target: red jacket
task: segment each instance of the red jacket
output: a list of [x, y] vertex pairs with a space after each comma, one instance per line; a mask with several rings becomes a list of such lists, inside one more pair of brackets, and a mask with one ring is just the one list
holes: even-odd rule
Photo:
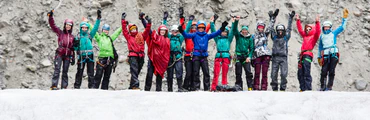
[[127, 45], [129, 50], [129, 57], [135, 57], [139, 56], [140, 57], [144, 57], [145, 53], [144, 54], [145, 44], [144, 37], [143, 39], [142, 33], [131, 33], [131, 32], [127, 30], [132, 26], [137, 26], [135, 25], [129, 25], [127, 28], [127, 22], [124, 20], [121, 21], [122, 25], [122, 31], [123, 35], [127, 41]]
[[[185, 56], [191, 56], [191, 52], [193, 52], [194, 48], [194, 44], [192, 40], [193, 39], [185, 39], [185, 45], [186, 43], [185, 52]], [[184, 22], [185, 20], [185, 18], [180, 18], [180, 25], [182, 25], [184, 31], [186, 28], [186, 26]], [[208, 33], [210, 29], [210, 25], [209, 23], [206, 27], [206, 33]], [[188, 32], [193, 33], [197, 31], [191, 30]]]
[[67, 31], [66, 31], [65, 27], [66, 23], [64, 21], [64, 25], [63, 30], [62, 30], [55, 25], [55, 22], [52, 16], [49, 16], [49, 24], [52, 29], [52, 30], [58, 37], [58, 47], [57, 49], [58, 55], [63, 56], [69, 56], [74, 55], [73, 48], [73, 42], [75, 37], [72, 35], [72, 31], [73, 27], [72, 25], [71, 30]]
[[[301, 25], [301, 21], [299, 20], [296, 21], [297, 27], [297, 28], [299, 32], [303, 39], [303, 41], [301, 49], [302, 55], [308, 55], [312, 57], [313, 57], [313, 55], [312, 51], [316, 44], [319, 38], [321, 32], [320, 27], [320, 22], [318, 21], [316, 21], [316, 25], [310, 25], [310, 24], [305, 26], [306, 29], [306, 27], [310, 27], [313, 29], [308, 33], [306, 33], [304, 29], [303, 29]], [[305, 51], [307, 52], [302, 52]]]
[[[155, 70], [154, 69], [154, 74], [159, 75], [163, 78], [164, 76], [165, 71], [167, 70], [168, 64], [170, 57], [170, 40], [168, 37], [168, 30], [167, 30], [165, 35], [164, 36], [158, 35], [160, 30], [160, 28], [165, 27], [166, 29], [166, 26], [164, 25], [159, 26], [158, 30], [158, 34], [154, 29], [152, 32], [152, 33], [153, 34], [149, 34], [151, 29], [151, 23], [148, 23], [143, 34], [145, 40], [147, 40], [148, 49], [152, 50], [151, 51], [148, 55], [150, 59], [151, 59]], [[146, 39], [150, 36], [149, 35], [151, 36], [151, 39]]]

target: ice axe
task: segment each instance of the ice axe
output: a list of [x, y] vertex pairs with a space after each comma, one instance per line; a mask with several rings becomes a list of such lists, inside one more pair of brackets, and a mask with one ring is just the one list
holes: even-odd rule
[[62, 0], [59, 0], [59, 1], [58, 5], [54, 8], [52, 8], [52, 10], [53, 12], [59, 8], [62, 2]]
[[[249, 16], [247, 15], [245, 16], [241, 16], [240, 19], [245, 19]], [[236, 18], [237, 16], [236, 15], [232, 15], [230, 14], [231, 19], [232, 18]]]

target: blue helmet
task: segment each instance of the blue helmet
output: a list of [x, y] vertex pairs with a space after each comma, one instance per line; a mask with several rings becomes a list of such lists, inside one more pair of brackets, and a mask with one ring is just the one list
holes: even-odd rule
[[203, 27], [205, 28], [206, 26], [206, 22], [202, 20], [199, 20], [196, 25], [197, 27], [198, 28], [200, 24], [204, 24], [205, 25], [200, 27]]
[[105, 30], [109, 31], [110, 30], [110, 26], [108, 24], [104, 24], [102, 27], [103, 30]]

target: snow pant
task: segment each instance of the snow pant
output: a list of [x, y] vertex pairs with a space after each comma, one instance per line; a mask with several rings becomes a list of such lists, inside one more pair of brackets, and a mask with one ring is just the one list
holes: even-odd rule
[[246, 78], [246, 80], [248, 88], [252, 88], [253, 86], [253, 75], [251, 71], [251, 63], [249, 62], [245, 62], [247, 58], [247, 56], [243, 55], [238, 55], [236, 59], [235, 68], [236, 79], [235, 86], [237, 90], [243, 90], [243, 86], [242, 73], [243, 67], [245, 72]]
[[271, 85], [273, 90], [276, 91], [279, 89], [278, 84], [278, 74], [280, 68], [280, 78], [281, 76], [280, 90], [285, 91], [286, 89], [287, 80], [288, 68], [287, 57], [274, 56], [272, 59], [272, 69], [271, 76], [272, 80], [270, 85]]
[[70, 63], [70, 61], [68, 57], [66, 56], [61, 56], [57, 54], [59, 53], [56, 53], [54, 63], [54, 71], [52, 79], [52, 84], [51, 88], [53, 87], [57, 87], [59, 82], [57, 81], [59, 81], [61, 68], [63, 65], [62, 76], [61, 87], [62, 89], [66, 89], [68, 85], [68, 71]]
[[[146, 91], [150, 91], [151, 89], [152, 84], [152, 80], [154, 72], [154, 68], [155, 69], [151, 60], [149, 58], [148, 63], [148, 67], [147, 74], [145, 82], [145, 86], [144, 90]], [[160, 75], [156, 75], [156, 91], [161, 91], [162, 89], [162, 77]]]
[[144, 57], [137, 57], [131, 56], [130, 58], [129, 56], [129, 61], [128, 61], [130, 65], [130, 69], [131, 77], [129, 89], [139, 89], [139, 84], [140, 82], [138, 78], [144, 63]]
[[185, 65], [185, 70], [186, 72], [184, 81], [183, 88], [188, 90], [191, 91], [195, 90], [193, 76], [192, 77], [193, 69], [193, 64], [192, 57], [190, 56], [186, 56], [184, 57]]
[[167, 77], [168, 87], [168, 91], [173, 91], [173, 81], [174, 71], [176, 71], [176, 77], [177, 81], [178, 89], [182, 89], [182, 82], [183, 66], [182, 61], [181, 59], [177, 61], [175, 61], [175, 60], [171, 58], [169, 62], [169, 65], [173, 65], [168, 67], [170, 68], [167, 69]]
[[303, 55], [301, 60], [299, 61], [298, 66], [299, 64], [298, 69], [298, 74], [297, 74], [300, 86], [301, 91], [312, 90], [312, 78], [310, 73], [311, 69], [311, 67], [312, 57], [308, 55]]
[[[321, 70], [321, 79], [320, 77], [321, 89], [323, 90], [327, 89], [331, 90], [333, 85], [335, 73], [335, 69], [337, 65], [338, 61], [338, 57], [334, 55], [334, 56], [325, 55], [324, 58], [324, 63]], [[327, 77], [329, 74], [329, 80], [327, 84]]]
[[208, 61], [206, 56], [194, 56], [193, 59], [193, 76], [195, 89], [198, 90], [200, 89], [200, 68], [202, 68], [203, 75], [203, 81], [204, 91], [209, 91], [210, 85], [210, 76], [209, 72]]
[[83, 72], [86, 64], [87, 68], [88, 82], [88, 88], [93, 88], [94, 84], [95, 84], [94, 81], [94, 57], [93, 55], [89, 55], [81, 58], [78, 58], [77, 67], [77, 72], [75, 78], [76, 79], [74, 84], [74, 88], [77, 89], [79, 89], [81, 85], [83, 74]]
[[230, 59], [228, 58], [216, 58], [214, 64], [214, 77], [212, 83], [211, 90], [216, 90], [216, 85], [217, 87], [218, 83], [219, 74], [221, 70], [221, 65], [222, 67], [222, 85], [226, 85], [228, 84], [227, 81], [227, 77], [230, 61]]
[[[94, 88], [98, 89], [100, 87], [100, 83], [102, 83], [101, 85], [101, 89], [106, 90], [108, 90], [110, 80], [109, 80], [111, 75], [113, 66], [114, 58], [109, 57], [105, 57], [103, 58], [99, 58], [99, 59], [96, 65], [95, 82]], [[104, 74], [103, 80], [101, 82], [101, 79]]]
[[[270, 58], [270, 56], [263, 56], [256, 58], [254, 61], [255, 67], [255, 71], [254, 86], [254, 90], [267, 90], [268, 83], [268, 79], [267, 75], [269, 66]], [[262, 83], [260, 87], [260, 73], [262, 68], [262, 77], [261, 82], [262, 80], [261, 84]]]

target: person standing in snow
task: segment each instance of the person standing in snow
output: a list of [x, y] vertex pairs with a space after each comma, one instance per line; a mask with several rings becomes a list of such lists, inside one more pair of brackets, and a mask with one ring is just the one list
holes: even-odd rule
[[97, 12], [97, 20], [91, 32], [88, 32], [90, 28], [91, 27], [89, 23], [85, 22], [81, 22], [80, 25], [80, 32], [76, 37], [76, 42], [79, 43], [75, 48], [77, 52], [78, 56], [77, 68], [77, 72], [75, 77], [76, 79], [74, 86], [75, 89], [80, 89], [81, 84], [83, 75], [83, 72], [86, 64], [87, 68], [88, 80], [88, 88], [93, 88], [94, 84], [94, 58], [92, 40], [95, 35], [97, 32], [100, 24], [101, 16], [101, 12], [99, 9]]
[[[334, 82], [335, 70], [336, 66], [339, 61], [339, 51], [336, 45], [337, 41], [337, 36], [342, 32], [343, 32], [346, 27], [347, 20], [348, 14], [348, 10], [344, 9], [343, 13], [342, 24], [341, 26], [334, 30], [332, 30], [332, 22], [328, 21], [325, 21], [322, 28], [323, 34], [321, 34], [319, 44], [318, 59], [320, 66], [322, 66], [321, 72], [321, 76], [320, 80], [321, 88], [320, 90], [323, 91], [332, 90], [333, 82]], [[328, 72], [329, 74], [329, 80], [327, 84], [326, 80], [327, 81]]]
[[[222, 88], [227, 88], [227, 84], [228, 84], [227, 80], [227, 76], [230, 62], [231, 57], [229, 52], [230, 48], [230, 45], [233, 39], [233, 28], [236, 26], [233, 24], [231, 29], [230, 29], [227, 27], [225, 27], [224, 31], [222, 31], [221, 35], [218, 36], [214, 38], [215, 42], [217, 46], [217, 52], [215, 57], [214, 68], [214, 77], [212, 82], [211, 91], [216, 91], [216, 87], [218, 84], [218, 78], [222, 67]], [[215, 16], [211, 17], [211, 32], [216, 32], [215, 25], [215, 23], [218, 17], [217, 15], [213, 15]], [[234, 22], [234, 17], [233, 20], [232, 22]]]
[[275, 31], [273, 28], [274, 24], [276, 21], [276, 17], [274, 17], [272, 11], [269, 12], [270, 18], [270, 23], [272, 23], [272, 27], [270, 28], [271, 34], [271, 38], [273, 42], [272, 55], [272, 69], [271, 76], [272, 80], [270, 85], [272, 86], [272, 90], [274, 91], [278, 91], [279, 87], [278, 86], [278, 77], [279, 67], [280, 69], [280, 74], [281, 80], [280, 87], [280, 91], [285, 91], [286, 89], [287, 80], [288, 68], [288, 42], [291, 36], [292, 26], [292, 21], [296, 11], [292, 11], [289, 15], [288, 23], [288, 27], [287, 28], [282, 24], [280, 24], [276, 25]]
[[248, 91], [252, 91], [253, 87], [253, 75], [251, 69], [251, 62], [253, 54], [254, 48], [254, 43], [252, 35], [249, 33], [248, 29], [249, 29], [247, 25], [242, 25], [241, 27], [241, 31], [238, 30], [238, 24], [240, 19], [240, 15], [235, 17], [235, 22], [232, 23], [233, 35], [234, 35], [236, 40], [235, 49], [235, 58], [234, 58], [236, 62], [235, 65], [235, 69], [236, 79], [235, 86], [236, 90], [240, 91], [244, 90], [243, 89], [242, 71], [244, 67], [244, 69], [246, 76], [246, 80], [248, 88]]
[[144, 52], [145, 46], [145, 42], [141, 32], [140, 34], [137, 27], [135, 24], [131, 24], [127, 26], [128, 22], [125, 19], [127, 15], [124, 11], [122, 14], [122, 22], [121, 20], [122, 26], [122, 31], [123, 35], [127, 41], [128, 51], [129, 49], [129, 56], [128, 54], [129, 59], [128, 61], [130, 65], [130, 69], [131, 77], [129, 89], [137, 90], [141, 88], [139, 88], [139, 83], [140, 83], [138, 78], [139, 74], [140, 73], [144, 63], [144, 58], [145, 54]]
[[[170, 39], [170, 59], [167, 71], [167, 77], [168, 87], [168, 91], [173, 91], [173, 81], [174, 71], [176, 71], [176, 76], [178, 88], [178, 92], [187, 92], [187, 90], [182, 88], [183, 79], [182, 81], [183, 71], [182, 51], [182, 50], [181, 46], [184, 40], [184, 37], [180, 34], [178, 29], [178, 25], [172, 25], [170, 34], [168, 34], [168, 38]], [[164, 25], [168, 26], [167, 23], [168, 12], [165, 12], [164, 14], [163, 23]], [[183, 13], [181, 9], [180, 10], [180, 19], [183, 15]]]
[[[150, 16], [146, 16], [145, 18], [148, 22], [148, 23], [143, 34], [145, 40], [146, 40], [148, 47], [151, 51], [149, 55], [149, 57], [152, 61], [152, 65], [154, 70], [154, 74], [156, 75], [156, 91], [162, 91], [162, 79], [164, 76], [165, 71], [167, 70], [168, 64], [170, 57], [170, 40], [168, 37], [168, 30], [166, 26], [164, 25], [160, 25], [158, 29], [158, 33], [155, 29], [151, 33], [151, 23], [152, 25], [151, 18], [148, 17]], [[145, 85], [146, 90], [150, 90], [151, 82], [153, 81], [149, 80], [151, 81], [146, 81], [146, 85], [146, 87]], [[149, 37], [149, 35], [151, 39], [145, 39]]]
[[195, 88], [197, 90], [201, 89], [200, 88], [200, 78], [199, 73], [199, 71], [201, 67], [204, 75], [203, 79], [204, 91], [209, 91], [210, 87], [210, 79], [208, 63], [207, 56], [208, 58], [208, 51], [207, 53], [208, 47], [208, 41], [213, 38], [221, 34], [221, 32], [225, 30], [228, 23], [226, 21], [222, 23], [222, 27], [216, 32], [209, 34], [208, 35], [205, 31], [206, 26], [206, 22], [200, 20], [200, 21], [197, 22], [197, 32], [193, 33], [190, 34], [185, 32], [181, 26], [178, 28], [182, 35], [186, 38], [191, 38], [194, 44], [194, 49], [193, 56], [192, 61], [193, 59], [193, 76]]
[[299, 57], [298, 66], [298, 72], [297, 74], [300, 85], [300, 92], [306, 91], [307, 90], [311, 91], [312, 89], [312, 78], [310, 73], [311, 71], [311, 64], [313, 56], [313, 55], [312, 51], [315, 46], [317, 42], [321, 32], [320, 27], [319, 15], [316, 16], [316, 25], [309, 24], [305, 25], [304, 29], [302, 28], [300, 19], [298, 13], [296, 16], [296, 20], [297, 28], [299, 32], [303, 39], [301, 50]]
[[61, 87], [62, 89], [66, 89], [68, 85], [68, 74], [69, 64], [74, 65], [75, 63], [75, 56], [74, 49], [73, 47], [75, 43], [74, 38], [75, 38], [72, 34], [73, 25], [73, 21], [71, 19], [67, 19], [64, 21], [63, 30], [62, 30], [55, 25], [55, 22], [53, 17], [54, 11], [55, 10], [51, 10], [47, 15], [48, 15], [48, 21], [50, 26], [52, 30], [58, 37], [58, 47], [56, 50], [54, 60], [54, 71], [53, 75], [52, 80], [51, 90], [57, 90], [58, 83], [60, 76], [60, 71], [63, 64], [62, 76]]
[[[270, 33], [271, 28], [273, 28], [273, 24], [271, 22], [269, 25], [266, 30], [265, 32], [265, 29], [266, 25], [261, 21], [258, 21], [257, 24], [257, 31], [254, 35], [254, 48], [255, 46], [254, 53], [254, 60], [255, 71], [254, 86], [254, 90], [262, 90], [266, 91], [267, 89], [268, 83], [268, 79], [267, 75], [270, 62], [271, 55], [272, 55], [271, 51], [268, 47], [268, 37], [267, 37]], [[271, 18], [269, 19], [275, 19], [279, 12], [279, 9], [276, 9], [274, 13], [269, 13], [269, 14]], [[260, 76], [262, 73], [261, 86], [260, 85]], [[262, 72], [261, 74], [261, 70], [262, 68]]]
[[[99, 59], [97, 62], [96, 66], [95, 83], [94, 88], [98, 89], [100, 87], [100, 83], [102, 83], [101, 85], [101, 89], [106, 90], [108, 90], [110, 78], [113, 69], [115, 65], [117, 65], [116, 57], [118, 57], [115, 53], [114, 54], [115, 50], [113, 43], [118, 37], [122, 31], [122, 27], [119, 27], [110, 37], [109, 35], [110, 27], [108, 24], [104, 24], [102, 28], [102, 32], [101, 34], [97, 33], [94, 37], [100, 49], [98, 57]], [[101, 82], [101, 79], [104, 74], [103, 80]]]
[[[185, 53], [184, 57], [185, 65], [185, 72], [186, 72], [184, 81], [183, 86], [183, 88], [188, 90], [189, 91], [195, 91], [196, 89], [194, 84], [195, 84], [193, 77], [193, 60], [194, 44], [191, 38], [186, 38], [185, 41]], [[185, 32], [188, 33], [194, 33], [197, 31], [196, 22], [194, 22], [192, 21], [196, 18], [195, 17], [194, 15], [190, 15], [188, 19], [189, 19], [186, 26], [185, 25], [185, 21], [184, 11], [182, 7], [179, 8], [180, 16], [180, 24], [183, 28], [183, 31], [185, 28]], [[207, 25], [206, 29], [206, 33], [208, 33], [210, 27], [209, 26], [211, 25]]]

